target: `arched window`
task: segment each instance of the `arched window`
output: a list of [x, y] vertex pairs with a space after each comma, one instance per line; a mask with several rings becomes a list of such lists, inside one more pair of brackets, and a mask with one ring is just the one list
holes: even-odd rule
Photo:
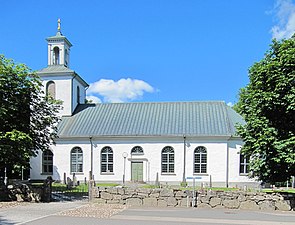
[[60, 56], [59, 52], [60, 54], [59, 49], [57, 46], [53, 48], [53, 64], [55, 65], [59, 65], [60, 61]]
[[136, 147], [133, 147], [131, 151], [131, 155], [143, 155], [144, 153], [143, 148], [139, 146], [134, 146]]
[[105, 146], [101, 151], [101, 172], [104, 173], [108, 173], [113, 172], [113, 149], [112, 151], [111, 147]]
[[69, 50], [65, 49], [65, 62], [64, 64], [67, 68], [68, 66], [68, 51]]
[[77, 88], [77, 104], [80, 104], [80, 89], [78, 85]]
[[49, 81], [48, 83], [47, 81], [46, 90], [46, 95], [50, 96], [55, 99], [56, 97], [56, 93], [55, 82], [53, 81]]
[[196, 148], [194, 152], [194, 173], [207, 173], [207, 152], [205, 147], [201, 146], [200, 146]]
[[174, 173], [174, 149], [172, 147], [168, 146], [167, 146], [163, 148], [162, 153], [162, 161], [161, 159], [162, 165], [162, 170], [161, 168], [162, 173]]
[[52, 151], [48, 150], [47, 150], [43, 152], [42, 157], [42, 173], [45, 174], [52, 175], [53, 173], [53, 155]]
[[71, 151], [71, 173], [79, 172], [83, 172], [83, 152], [81, 148], [79, 147], [74, 147]]

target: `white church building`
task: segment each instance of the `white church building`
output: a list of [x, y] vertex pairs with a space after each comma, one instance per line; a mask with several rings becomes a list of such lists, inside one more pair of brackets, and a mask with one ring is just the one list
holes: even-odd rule
[[74, 174], [79, 181], [92, 177], [98, 182], [144, 182], [153, 184], [157, 181], [164, 184], [179, 184], [183, 181], [191, 182], [191, 177], [196, 177], [197, 184], [201, 183], [208, 185], [230, 187], [258, 184], [254, 180], [248, 178], [248, 159], [240, 154], [240, 149], [243, 143], [240, 137], [236, 135], [235, 123], [244, 123], [241, 116], [223, 102], [219, 101], [171, 102], [157, 102], [85, 104], [87, 84], [82, 77], [69, 68], [71, 43], [61, 32], [59, 27], [57, 34], [46, 39], [48, 44], [48, 66], [36, 73], [41, 77], [45, 93], [50, 94], [55, 98], [63, 101], [63, 108], [60, 112], [62, 117], [58, 127], [58, 138], [55, 140], [56, 144], [51, 146], [51, 150], [39, 153], [37, 157], [31, 159], [30, 179], [44, 179], [48, 176], [52, 176], [54, 180], [63, 181], [65, 176], [72, 178]]

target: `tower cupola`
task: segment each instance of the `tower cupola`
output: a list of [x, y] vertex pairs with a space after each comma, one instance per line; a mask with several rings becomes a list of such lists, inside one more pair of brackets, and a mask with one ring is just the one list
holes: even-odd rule
[[58, 19], [58, 23], [57, 32], [55, 36], [49, 37], [46, 39], [48, 43], [48, 66], [61, 65], [62, 65], [69, 68], [70, 53], [70, 49], [72, 45], [68, 39], [64, 36], [62, 35], [61, 30], [61, 23], [60, 19]]

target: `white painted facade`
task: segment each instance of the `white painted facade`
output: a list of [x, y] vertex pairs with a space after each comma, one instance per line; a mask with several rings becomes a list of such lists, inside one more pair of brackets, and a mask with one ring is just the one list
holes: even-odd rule
[[[64, 177], [73, 177], [73, 173], [71, 170], [71, 150], [76, 147], [81, 148], [83, 156], [82, 172], [74, 172], [79, 181], [88, 180], [91, 169], [95, 180], [99, 182], [115, 182], [122, 183], [124, 177], [126, 182], [132, 181], [132, 163], [137, 162], [142, 163], [142, 182], [154, 184], [157, 179], [160, 183], [179, 184], [183, 181], [183, 177], [198, 177], [197, 186], [201, 183], [209, 185], [211, 181], [213, 186], [231, 186], [256, 185], [255, 180], [249, 178], [244, 174], [240, 174], [240, 156], [239, 152], [243, 143], [241, 139], [228, 136], [216, 137], [218, 136], [196, 137], [186, 136], [185, 141], [183, 136], [119, 136], [97, 136], [93, 135], [92, 139], [84, 137], [74, 137], [60, 138], [55, 140], [56, 144], [51, 146], [53, 157], [52, 163], [53, 167], [52, 173], [43, 173], [42, 165], [43, 161], [41, 151], [37, 157], [31, 159], [31, 179], [44, 179], [50, 174], [54, 180], [64, 181]], [[63, 116], [71, 117], [79, 102], [84, 103], [86, 96], [86, 89], [87, 85], [80, 76], [73, 72], [48, 72], [41, 73], [45, 93], [48, 82], [55, 82], [55, 87], [56, 99], [63, 100], [63, 110], [59, 113]], [[200, 146], [204, 146], [207, 152], [206, 173], [194, 174], [194, 150]], [[174, 173], [162, 173], [162, 149], [167, 146], [173, 147], [174, 153]], [[103, 172], [101, 170], [102, 159], [101, 154], [102, 149], [107, 146], [113, 150], [113, 171], [109, 173]], [[59, 66], [52, 64], [52, 47], [56, 45], [63, 51], [71, 46], [65, 37], [60, 43], [48, 41], [48, 66]], [[136, 146], [140, 146], [143, 150], [143, 154], [139, 155], [131, 155], [131, 149]], [[61, 58], [59, 62], [64, 63], [65, 58]], [[187, 179], [186, 182], [192, 182], [192, 180]], [[127, 158], [122, 156], [127, 153]], [[78, 87], [81, 93], [78, 94]]]
[[[55, 84], [55, 89], [56, 93], [55, 98], [59, 100], [62, 100], [62, 109], [61, 109], [59, 114], [62, 116], [71, 116], [76, 108], [79, 101], [79, 105], [85, 103], [86, 96], [86, 92], [85, 85], [83, 85], [75, 76], [74, 78], [72, 74], [70, 75], [66, 75], [60, 74], [62, 75], [51, 76], [53, 75], [47, 76], [42, 75], [42, 80], [43, 90], [45, 94], [46, 92], [46, 87], [48, 82], [54, 82]], [[79, 87], [79, 92], [78, 90]]]
[[[184, 158], [184, 143], [182, 138], [161, 138], [157, 137], [153, 138], [110, 138], [96, 138], [92, 140], [93, 152], [93, 171], [94, 179], [99, 182], [114, 182], [123, 183], [124, 161], [123, 152], [128, 154], [125, 160], [125, 181], [132, 181], [131, 173], [131, 166], [132, 162], [143, 162], [143, 182], [154, 184], [158, 176], [159, 183], [180, 184], [183, 178]], [[186, 157], [185, 177], [197, 176], [201, 179], [196, 180], [197, 184], [203, 183], [209, 186], [211, 178], [212, 186], [229, 186], [231, 187], [248, 185], [249, 187], [257, 183], [254, 180], [250, 179], [244, 174], [239, 173], [240, 156], [239, 151], [242, 144], [241, 140], [224, 140], [226, 139], [213, 140], [209, 137], [204, 139], [192, 138], [188, 137], [185, 145]], [[91, 144], [89, 139], [75, 138], [64, 140], [58, 139], [55, 146], [52, 146], [52, 151], [54, 155], [53, 163], [54, 167], [52, 177], [56, 180], [63, 180], [64, 176], [72, 178], [70, 152], [75, 147], [80, 147], [83, 151], [83, 173], [75, 173], [78, 180], [82, 181], [89, 178], [89, 173], [91, 170]], [[161, 155], [162, 149], [167, 146], [172, 146], [175, 152], [175, 166], [174, 173], [169, 174], [161, 173]], [[206, 148], [207, 152], [207, 172], [203, 174], [194, 174], [194, 151], [197, 146], [202, 146]], [[101, 149], [106, 146], [112, 147], [113, 152], [114, 162], [114, 169], [112, 173], [101, 173]], [[30, 175], [35, 179], [44, 179], [49, 175], [42, 175], [42, 163], [41, 154], [31, 162], [34, 169]], [[143, 155], [131, 155], [131, 149], [136, 146], [142, 146], [144, 153]], [[191, 180], [186, 181], [191, 183]]]

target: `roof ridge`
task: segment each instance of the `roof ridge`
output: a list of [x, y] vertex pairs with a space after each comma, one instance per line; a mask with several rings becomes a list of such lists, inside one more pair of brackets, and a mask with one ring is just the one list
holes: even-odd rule
[[122, 104], [120, 105], [129, 104], [175, 104], [192, 103], [220, 103], [225, 104], [225, 101], [219, 100], [203, 100], [199, 100], [195, 101], [166, 101], [144, 102], [122, 102], [106, 103], [97, 103], [94, 105], [109, 105]]

